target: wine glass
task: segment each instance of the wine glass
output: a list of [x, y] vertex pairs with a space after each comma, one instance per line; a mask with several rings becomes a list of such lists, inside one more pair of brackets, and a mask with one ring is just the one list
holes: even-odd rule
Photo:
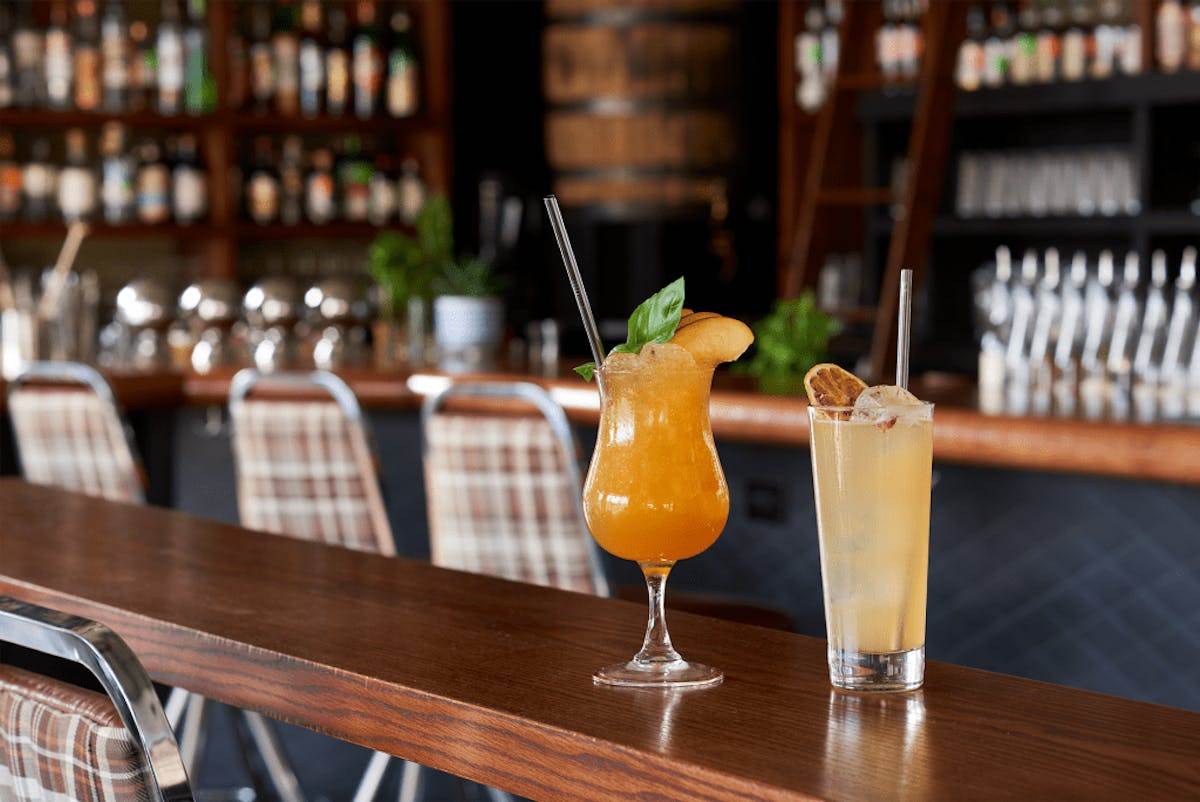
[[602, 402], [597, 441], [583, 491], [584, 510], [589, 529], [601, 547], [613, 555], [639, 563], [649, 592], [649, 619], [642, 649], [629, 661], [601, 668], [593, 677], [597, 684], [643, 687], [682, 687], [720, 684], [724, 674], [718, 669], [684, 660], [672, 646], [665, 619], [664, 595], [667, 578], [676, 562], [706, 550], [725, 527], [729, 509], [729, 491], [713, 442], [709, 414], [709, 398], [714, 367], [699, 366], [680, 346], [650, 344], [638, 355], [613, 353], [597, 371]]

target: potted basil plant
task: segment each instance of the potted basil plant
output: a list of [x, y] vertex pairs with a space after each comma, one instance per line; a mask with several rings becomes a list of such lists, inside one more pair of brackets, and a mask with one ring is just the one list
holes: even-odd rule
[[434, 297], [433, 309], [434, 331], [439, 367], [448, 372], [461, 372], [493, 367], [497, 364], [504, 325], [503, 280], [496, 274], [493, 263], [476, 257], [463, 257], [446, 264], [433, 281]]
[[809, 291], [794, 299], [776, 301], [770, 314], [752, 326], [755, 336], [753, 359], [735, 366], [736, 371], [756, 377], [760, 391], [772, 394], [790, 394], [803, 393], [803, 378], [811, 366], [827, 360], [829, 340], [840, 328], [838, 321], [818, 308], [813, 292]]

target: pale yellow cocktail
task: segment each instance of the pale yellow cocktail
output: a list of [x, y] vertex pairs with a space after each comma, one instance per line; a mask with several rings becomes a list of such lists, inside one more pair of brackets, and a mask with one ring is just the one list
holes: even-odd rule
[[922, 403], [866, 412], [810, 408], [811, 444], [831, 678], [837, 686], [862, 690], [915, 688], [923, 678], [932, 454], [932, 405]]

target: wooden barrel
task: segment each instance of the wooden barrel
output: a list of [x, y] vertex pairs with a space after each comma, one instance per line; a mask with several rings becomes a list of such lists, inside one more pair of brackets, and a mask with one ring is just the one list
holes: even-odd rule
[[603, 208], [626, 216], [661, 213], [664, 208], [704, 207], [723, 195], [738, 139], [733, 106], [738, 83], [737, 0], [548, 0], [549, 21], [543, 34], [544, 92], [547, 102], [546, 153], [554, 175], [554, 190], [563, 206]]

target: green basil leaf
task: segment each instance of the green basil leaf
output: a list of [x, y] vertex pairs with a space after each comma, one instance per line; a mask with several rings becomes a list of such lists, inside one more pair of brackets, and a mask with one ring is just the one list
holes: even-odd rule
[[596, 366], [595, 362], [589, 362], [575, 367], [574, 371], [586, 381], [592, 381], [595, 373]]
[[680, 321], [684, 298], [684, 278], [680, 277], [637, 307], [629, 318], [628, 327], [627, 344], [633, 348], [632, 353], [640, 353], [641, 347], [650, 342], [665, 343], [674, 335]]

